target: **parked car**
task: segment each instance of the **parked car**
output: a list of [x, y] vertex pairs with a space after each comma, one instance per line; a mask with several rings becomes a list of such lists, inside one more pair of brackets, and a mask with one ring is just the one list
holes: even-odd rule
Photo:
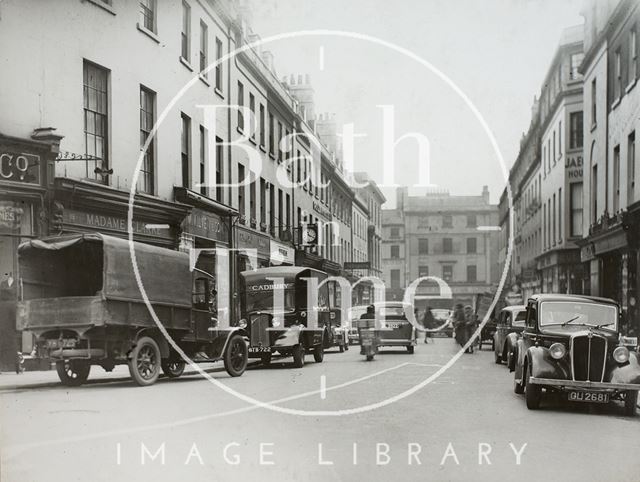
[[527, 313], [522, 336], [517, 342], [517, 356], [514, 378], [514, 392], [524, 394], [528, 409], [538, 409], [544, 392], [558, 391], [566, 394], [569, 401], [606, 404], [613, 400], [624, 401], [625, 413], [630, 416], [635, 414], [640, 381], [640, 367], [637, 349], [637, 338], [623, 337], [620, 332], [620, 309], [616, 302], [609, 299], [574, 295], [545, 294], [532, 296], [527, 303]]
[[453, 323], [452, 321], [453, 311], [448, 309], [432, 309], [431, 311], [437, 323], [441, 328], [438, 332], [442, 333], [448, 337], [453, 337]]
[[517, 341], [524, 328], [526, 313], [526, 307], [523, 305], [515, 305], [504, 308], [500, 312], [497, 319], [496, 330], [494, 334], [494, 355], [495, 363], [505, 362], [510, 371], [513, 371], [515, 364], [515, 357], [514, 357]]

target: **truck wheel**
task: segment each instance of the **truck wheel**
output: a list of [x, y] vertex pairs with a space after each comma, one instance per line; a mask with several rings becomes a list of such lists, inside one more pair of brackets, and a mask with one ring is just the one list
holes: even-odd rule
[[142, 386], [148, 386], [154, 384], [157, 380], [160, 374], [161, 362], [161, 355], [160, 350], [156, 342], [152, 338], [144, 336], [139, 339], [130, 354], [128, 363], [130, 374], [137, 385]]
[[161, 364], [162, 370], [165, 375], [170, 378], [176, 378], [180, 377], [183, 373], [185, 368], [185, 361], [176, 361], [162, 360]]
[[235, 334], [231, 336], [227, 347], [224, 354], [224, 365], [225, 369], [230, 376], [235, 377], [241, 376], [244, 372], [247, 366], [248, 358], [248, 348], [243, 336]]
[[293, 364], [295, 368], [302, 368], [304, 365], [304, 361], [305, 353], [304, 348], [302, 344], [299, 344], [295, 345], [292, 351], [293, 360]]
[[527, 408], [531, 410], [535, 410], [539, 408], [542, 395], [542, 387], [539, 385], [531, 384], [529, 381], [530, 375], [527, 375], [527, 381], [525, 387], [525, 399]]
[[[323, 344], [319, 344], [314, 347], [313, 355], [314, 357], [314, 361], [317, 363], [322, 363], [322, 362], [324, 358], [324, 349], [322, 345]], [[342, 351], [342, 347], [341, 345], [341, 350], [339, 351]]]
[[409, 354], [414, 354], [414, 348], [416, 348], [412, 345], [406, 347]]
[[625, 415], [631, 417], [635, 416], [638, 396], [638, 391], [627, 391], [625, 395], [625, 412], [624, 410]]
[[80, 360], [69, 360], [67, 361], [60, 361], [56, 362], [56, 370], [62, 384], [66, 386], [81, 386], [88, 378], [91, 366], [88, 362]]

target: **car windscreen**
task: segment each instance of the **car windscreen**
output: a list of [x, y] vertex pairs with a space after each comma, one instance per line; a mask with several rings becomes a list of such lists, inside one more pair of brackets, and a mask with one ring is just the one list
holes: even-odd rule
[[448, 319], [451, 315], [451, 311], [446, 309], [433, 309], [431, 310], [432, 314], [436, 320], [444, 321]]
[[617, 330], [617, 308], [612, 305], [593, 303], [585, 303], [566, 301], [546, 301], [541, 304], [539, 319], [540, 326], [577, 325], [597, 326], [611, 330]]
[[[263, 291], [250, 291], [245, 294], [245, 305], [247, 312], [256, 311], [272, 311], [274, 308], [274, 290], [265, 290]], [[284, 297], [284, 311], [293, 311], [295, 308], [295, 292], [292, 288], [287, 290], [282, 290]]]
[[519, 326], [524, 327], [526, 318], [526, 310], [522, 310], [520, 311], [514, 312], [512, 326]]
[[400, 306], [386, 306], [378, 308], [378, 313], [380, 317], [387, 318], [397, 318], [395, 319], [401, 318], [406, 319], [405, 310], [404, 312], [404, 307]]

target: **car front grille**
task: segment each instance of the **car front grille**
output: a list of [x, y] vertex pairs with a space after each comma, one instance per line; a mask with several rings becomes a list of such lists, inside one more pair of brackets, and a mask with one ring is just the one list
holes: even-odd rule
[[267, 330], [269, 327], [269, 315], [255, 315], [251, 317], [250, 342], [250, 346], [269, 346], [269, 338]]
[[605, 338], [601, 336], [589, 334], [590, 335], [579, 335], [572, 337], [571, 358], [573, 374], [573, 379], [577, 381], [590, 381], [601, 382], [603, 379], [606, 360], [607, 342]]

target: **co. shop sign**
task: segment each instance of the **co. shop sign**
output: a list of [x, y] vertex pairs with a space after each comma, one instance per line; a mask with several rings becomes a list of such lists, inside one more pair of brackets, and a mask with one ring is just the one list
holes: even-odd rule
[[10, 181], [24, 183], [39, 184], [40, 180], [39, 171], [40, 161], [40, 157], [36, 155], [21, 153], [5, 152], [0, 149], [0, 180], [5, 181]]

